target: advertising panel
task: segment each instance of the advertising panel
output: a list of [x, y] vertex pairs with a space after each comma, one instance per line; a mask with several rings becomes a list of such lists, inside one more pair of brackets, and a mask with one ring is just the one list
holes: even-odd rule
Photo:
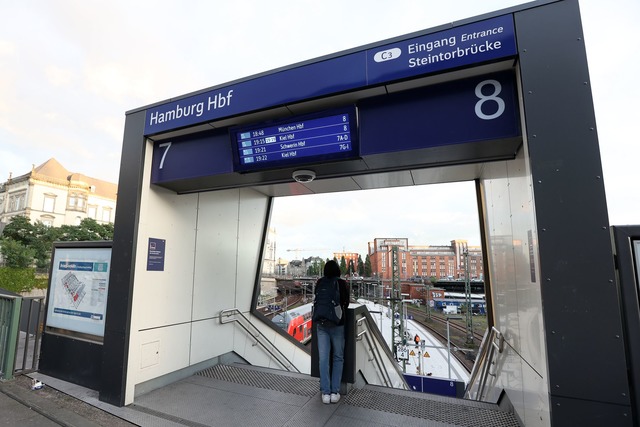
[[103, 337], [104, 332], [111, 254], [111, 248], [97, 247], [74, 247], [72, 248], [55, 248], [53, 256], [48, 297], [46, 326], [52, 328], [58, 328], [63, 330]]

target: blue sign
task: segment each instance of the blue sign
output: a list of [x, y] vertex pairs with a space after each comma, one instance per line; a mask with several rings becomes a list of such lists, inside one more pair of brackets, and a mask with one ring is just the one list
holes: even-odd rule
[[426, 393], [461, 398], [463, 397], [465, 389], [465, 383], [461, 381], [442, 378], [420, 376], [404, 373], [403, 375], [411, 390]]
[[212, 131], [185, 137], [179, 137], [166, 141], [154, 144], [152, 163], [151, 182], [155, 184], [179, 180], [224, 174], [234, 172], [232, 149], [227, 129], [222, 131]]
[[94, 313], [82, 311], [61, 308], [55, 307], [53, 312], [57, 314], [63, 314], [67, 316], [71, 316], [91, 319], [94, 320], [103, 320], [104, 315], [100, 313]]
[[359, 53], [345, 56], [267, 75], [237, 83], [151, 108], [146, 111], [145, 135], [149, 135], [262, 109], [358, 88], [366, 82], [365, 51]]
[[153, 238], [149, 238], [148, 252], [147, 263], [147, 271], [164, 271], [165, 250], [166, 240], [162, 239]]
[[428, 35], [387, 45], [379, 48], [367, 51], [367, 72], [368, 84], [380, 83], [463, 66], [505, 57], [516, 53], [513, 19], [511, 15], [507, 15]]
[[511, 138], [520, 136], [519, 117], [515, 79], [513, 72], [508, 71], [435, 85], [362, 101], [359, 105], [361, 154], [363, 156], [420, 149], [446, 145]]
[[149, 135], [267, 108], [391, 82], [397, 80], [489, 61], [516, 55], [515, 33], [512, 15], [506, 15], [407, 40], [356, 52], [241, 81], [147, 109], [144, 134]]
[[[158, 184], [183, 180], [196, 180], [203, 177], [229, 174], [235, 172], [322, 162], [328, 159], [363, 157], [372, 168], [376, 167], [371, 156], [416, 150], [446, 145], [514, 138], [520, 135], [519, 114], [514, 72], [505, 71], [363, 100], [358, 103], [358, 118], [350, 108], [348, 125], [350, 149], [341, 151], [340, 147], [346, 147], [346, 134], [338, 132], [332, 145], [314, 147], [315, 150], [327, 150], [325, 155], [310, 151], [311, 156], [305, 157], [300, 142], [311, 145], [311, 139], [301, 137], [300, 130], [312, 127], [311, 134], [327, 142], [333, 133], [324, 134], [317, 126], [328, 124], [333, 127], [342, 120], [342, 115], [335, 113], [302, 117], [277, 124], [258, 125], [229, 132], [225, 129], [180, 137], [154, 144], [151, 178], [151, 183]], [[430, 160], [409, 153], [404, 163], [411, 165], [426, 163]], [[281, 155], [280, 161], [269, 157]], [[294, 151], [296, 155], [283, 156]], [[253, 156], [253, 162], [245, 160]], [[359, 123], [358, 132], [354, 123]], [[244, 164], [239, 163], [244, 155]]]
[[234, 147], [234, 158], [237, 171], [247, 171], [306, 163], [341, 159], [358, 156], [355, 134], [355, 109], [349, 109], [339, 113], [335, 112], [312, 116], [302, 117], [264, 126], [241, 127], [231, 131]]
[[76, 262], [61, 261], [59, 264], [59, 270], [85, 271], [93, 271], [94, 267], [94, 262], [80, 262], [76, 261]]

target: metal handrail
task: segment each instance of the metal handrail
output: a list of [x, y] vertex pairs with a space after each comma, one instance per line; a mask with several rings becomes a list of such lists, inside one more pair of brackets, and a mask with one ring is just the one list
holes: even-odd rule
[[369, 324], [365, 316], [357, 320], [357, 326], [361, 327], [364, 320], [366, 328], [357, 334], [356, 341], [361, 341], [364, 336], [368, 347], [372, 354], [373, 359], [368, 359], [368, 361], [374, 361], [376, 365], [378, 372], [380, 372], [385, 386], [390, 387], [392, 386], [392, 381], [389, 373], [386, 367], [382, 362], [382, 357], [377, 346], [373, 342], [369, 335]]
[[[494, 360], [495, 352], [502, 353], [504, 350], [504, 335], [492, 325], [491, 330], [486, 333], [481, 344], [477, 360], [473, 368], [467, 388], [465, 392], [465, 398], [474, 400], [481, 401], [487, 383], [488, 375], [495, 376], [495, 372], [491, 374], [491, 365], [495, 365], [496, 361]], [[479, 376], [478, 389], [474, 399], [471, 398], [471, 390]], [[496, 344], [496, 338], [498, 341]]]
[[[295, 371], [298, 373], [302, 372], [262, 333], [238, 308], [220, 310], [219, 317], [220, 324], [236, 322], [256, 341], [254, 346], [259, 344], [265, 351], [287, 371]], [[235, 317], [229, 320], [233, 316], [239, 316], [239, 318]]]
[[[362, 326], [363, 321], [366, 325], [366, 329], [356, 335], [356, 340], [361, 340], [361, 336], [367, 340], [367, 344], [371, 350], [378, 370], [380, 372], [387, 387], [393, 387], [393, 381], [389, 372], [386, 366], [382, 361], [384, 359], [380, 352], [380, 346], [374, 344], [377, 342], [384, 342], [384, 339], [377, 326], [375, 328], [371, 328], [371, 323], [375, 324], [369, 311], [365, 311], [360, 318], [356, 320], [357, 326]], [[409, 385], [407, 383], [403, 373], [397, 363], [394, 362], [392, 365], [402, 383], [404, 389], [409, 389]], [[387, 355], [390, 360], [394, 360], [390, 349], [385, 345], [381, 348]], [[377, 337], [377, 340], [372, 337], [373, 336]]]

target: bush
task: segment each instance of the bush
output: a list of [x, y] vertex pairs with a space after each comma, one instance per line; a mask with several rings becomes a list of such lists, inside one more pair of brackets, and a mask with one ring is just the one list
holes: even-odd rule
[[36, 274], [34, 281], [34, 287], [37, 289], [47, 289], [49, 284], [48, 276], [46, 274], [44, 277], [37, 275]]
[[17, 268], [24, 268], [29, 266], [33, 263], [36, 253], [35, 249], [27, 246], [18, 241], [7, 238], [0, 240], [0, 251], [7, 266]]
[[[37, 283], [34, 269], [29, 268], [0, 267], [0, 287], [15, 293], [28, 292], [35, 288]], [[46, 288], [46, 284], [45, 282], [44, 288]]]

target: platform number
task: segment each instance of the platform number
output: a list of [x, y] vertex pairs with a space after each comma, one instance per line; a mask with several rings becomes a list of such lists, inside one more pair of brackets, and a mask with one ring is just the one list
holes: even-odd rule
[[163, 169], [164, 162], [167, 154], [172, 144], [172, 142], [168, 142], [160, 144], [159, 144], [158, 148], [162, 148], [166, 147], [166, 148], [163, 154], [160, 162], [159, 169]]
[[[505, 103], [503, 99], [497, 96], [501, 93], [502, 88], [501, 84], [496, 80], [491, 79], [489, 80], [484, 80], [477, 85], [475, 89], [475, 94], [479, 99], [475, 105], [475, 113], [480, 119], [487, 120], [492, 120], [502, 115], [505, 110]], [[497, 105], [497, 110], [492, 114], [485, 114], [482, 109], [485, 102], [495, 102]], [[493, 93], [486, 95], [482, 92], [485, 86], [493, 86]]]

